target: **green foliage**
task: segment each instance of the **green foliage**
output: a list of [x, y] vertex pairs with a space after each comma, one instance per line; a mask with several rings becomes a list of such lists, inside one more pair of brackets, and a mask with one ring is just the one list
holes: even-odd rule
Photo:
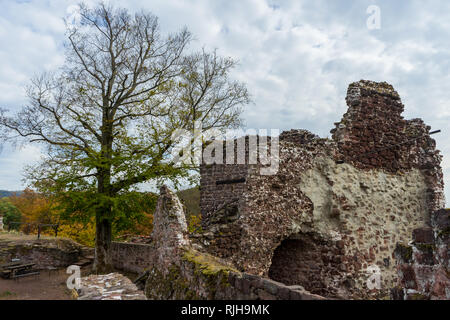
[[217, 260], [217, 258], [213, 256], [206, 253], [202, 253], [192, 249], [186, 250], [184, 254], [182, 259], [191, 262], [195, 266], [195, 270], [200, 273], [206, 275], [216, 275], [223, 272], [227, 274], [231, 271], [236, 273], [240, 273], [236, 269], [230, 266], [225, 265], [221, 262]]
[[201, 221], [200, 204], [200, 192], [199, 187], [195, 187], [183, 190], [176, 192], [179, 198], [184, 206], [186, 210], [186, 216], [188, 228], [189, 233], [202, 233]]
[[0, 299], [5, 298], [12, 296], [14, 296], [17, 294], [13, 292], [6, 290], [8, 291], [0, 292]]
[[[10, 202], [8, 198], [4, 198], [0, 199], [0, 214], [2, 214], [4, 218], [4, 224], [7, 225], [11, 222], [20, 222], [21, 220], [22, 215], [20, 211]], [[15, 230], [19, 229], [20, 225], [12, 225], [10, 228]]]
[[200, 192], [199, 187], [196, 187], [188, 189], [179, 191], [178, 190], [177, 194], [179, 198], [185, 207], [187, 216], [198, 215], [200, 212]]
[[[124, 231], [131, 232], [138, 234], [150, 234], [152, 226], [152, 217], [149, 217], [149, 214], [153, 214], [155, 210], [158, 196], [152, 193], [128, 192], [115, 198], [115, 203], [114, 207], [115, 212], [113, 222], [113, 232], [116, 234]], [[148, 228], [139, 228], [139, 226], [145, 226]]]
[[131, 233], [139, 234], [142, 232], [146, 234], [151, 232], [145, 228], [139, 228], [139, 226], [145, 226], [151, 229], [152, 218], [148, 216], [153, 213], [156, 207], [157, 199], [158, 195], [151, 193], [144, 193], [132, 191], [119, 194], [113, 197], [108, 197], [101, 194], [85, 192], [69, 192], [58, 195], [59, 204], [58, 208], [61, 210], [60, 219], [66, 223], [79, 223], [87, 225], [95, 218], [100, 208], [105, 207], [110, 207], [109, 211], [105, 210], [101, 212], [109, 213], [107, 217], [112, 222], [113, 228], [113, 236], [125, 231]]

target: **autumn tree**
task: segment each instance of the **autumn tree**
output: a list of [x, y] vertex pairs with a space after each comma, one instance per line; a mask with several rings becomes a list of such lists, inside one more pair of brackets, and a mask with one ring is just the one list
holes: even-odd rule
[[38, 223], [50, 224], [54, 222], [54, 204], [48, 199], [34, 191], [28, 188], [19, 194], [14, 194], [9, 197], [9, 201], [21, 212], [22, 216], [21, 223], [27, 223], [40, 224]]
[[46, 147], [46, 157], [41, 163], [28, 172], [28, 177], [42, 193], [50, 193], [66, 205], [66, 212], [80, 212], [87, 216], [94, 214], [96, 223], [95, 254], [94, 269], [97, 273], [111, 270], [110, 247], [113, 218], [125, 213], [132, 204], [127, 193], [140, 183], [157, 179], [176, 179], [186, 175], [189, 168], [177, 166], [171, 160], [171, 151], [174, 146], [171, 136], [175, 129], [192, 130], [195, 121], [201, 121], [204, 131], [213, 128], [220, 129], [240, 126], [241, 107], [250, 101], [245, 84], [230, 80], [229, 73], [237, 63], [230, 58], [222, 58], [215, 52], [193, 52], [187, 50], [193, 36], [187, 29], [171, 34], [162, 34], [155, 15], [142, 11], [131, 15], [127, 10], [100, 4], [93, 9], [81, 3], [76, 20], [66, 20], [67, 29], [66, 60], [61, 69], [51, 74], [44, 74], [32, 80], [28, 90], [29, 104], [13, 116], [4, 111], [0, 115], [0, 125], [4, 139], [21, 139], [26, 142], [39, 143]]
[[3, 216], [4, 220], [3, 219], [4, 224], [8, 226], [8, 228], [15, 229], [17, 229], [21, 226], [18, 224], [14, 225], [10, 223], [13, 222], [21, 222], [22, 216], [21, 212], [19, 210], [9, 199], [5, 197], [6, 198], [0, 198], [0, 216]]

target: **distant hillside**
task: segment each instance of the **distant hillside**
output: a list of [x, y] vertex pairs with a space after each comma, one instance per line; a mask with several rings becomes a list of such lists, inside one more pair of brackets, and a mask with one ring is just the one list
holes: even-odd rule
[[198, 187], [194, 187], [194, 188], [178, 191], [177, 194], [183, 204], [186, 206], [187, 216], [196, 215], [200, 214], [200, 208], [199, 204], [200, 200], [200, 192]]
[[0, 198], [12, 196], [14, 194], [20, 195], [23, 192], [19, 191], [12, 191], [0, 190]]

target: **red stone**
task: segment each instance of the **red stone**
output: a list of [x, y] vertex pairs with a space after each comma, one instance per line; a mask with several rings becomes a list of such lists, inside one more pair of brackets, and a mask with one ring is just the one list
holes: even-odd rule
[[413, 230], [413, 240], [417, 243], [433, 243], [434, 239], [433, 230], [429, 227], [423, 227], [421, 228], [420, 228]]

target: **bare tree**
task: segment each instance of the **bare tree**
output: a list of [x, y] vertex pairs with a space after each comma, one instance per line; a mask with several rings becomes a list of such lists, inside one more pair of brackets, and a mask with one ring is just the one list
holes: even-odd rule
[[96, 244], [94, 269], [98, 272], [108, 272], [111, 268], [111, 261], [109, 252], [112, 233], [112, 220], [118, 213], [120, 195], [139, 183], [160, 178], [175, 179], [186, 174], [186, 168], [175, 167], [168, 159], [173, 143], [171, 136], [175, 129], [192, 129], [194, 121], [202, 121], [204, 129], [236, 127], [240, 125], [241, 106], [249, 102], [249, 96], [245, 85], [230, 80], [228, 76], [235, 63], [232, 59], [219, 57], [215, 52], [186, 53], [187, 47], [192, 40], [191, 33], [185, 29], [165, 37], [160, 31], [157, 17], [144, 11], [132, 15], [127, 10], [115, 8], [102, 3], [93, 9], [81, 3], [78, 10], [79, 22], [66, 21], [67, 29], [66, 61], [62, 69], [52, 74], [45, 74], [33, 80], [28, 88], [29, 104], [12, 117], [3, 110], [0, 115], [0, 127], [3, 138], [10, 140], [19, 138], [27, 142], [41, 143], [46, 146], [47, 155], [43, 162], [28, 172], [29, 179], [42, 190], [60, 195], [70, 203], [82, 192], [85, 212], [93, 212], [96, 220]]

